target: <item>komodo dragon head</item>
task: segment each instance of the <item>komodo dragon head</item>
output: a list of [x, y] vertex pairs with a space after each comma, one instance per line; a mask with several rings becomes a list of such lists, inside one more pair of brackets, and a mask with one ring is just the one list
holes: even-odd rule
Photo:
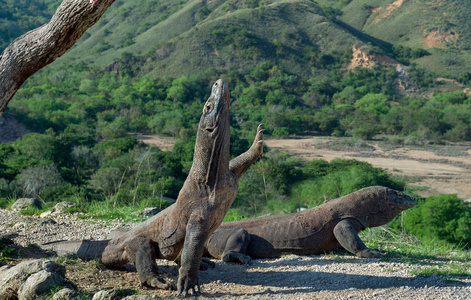
[[220, 178], [229, 172], [229, 156], [230, 134], [229, 115], [230, 95], [228, 86], [221, 78], [213, 84], [210, 96], [204, 106], [198, 129], [195, 147], [193, 164], [191, 172], [196, 181], [204, 183], [212, 186], [218, 181], [217, 178]]
[[417, 205], [417, 200], [411, 196], [393, 189], [387, 188], [378, 189], [379, 194], [379, 198], [374, 200], [376, 203], [372, 204], [372, 208], [376, 206], [376, 209], [371, 209], [369, 213], [366, 218], [367, 226], [372, 227], [381, 226], [386, 224], [395, 218], [401, 212]]

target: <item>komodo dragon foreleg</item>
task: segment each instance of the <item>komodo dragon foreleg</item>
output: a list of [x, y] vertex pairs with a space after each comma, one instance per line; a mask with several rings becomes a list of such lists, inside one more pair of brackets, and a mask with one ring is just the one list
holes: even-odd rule
[[335, 227], [333, 231], [335, 237], [342, 247], [346, 250], [354, 254], [359, 257], [364, 258], [377, 258], [381, 256], [381, 252], [375, 249], [371, 249], [366, 246], [358, 235], [358, 231], [359, 232], [362, 225], [359, 221], [352, 219], [346, 219], [339, 222]]
[[205, 243], [209, 234], [209, 225], [202, 221], [200, 216], [192, 216], [189, 220], [186, 228], [185, 245], [181, 253], [181, 266], [179, 269], [179, 276], [177, 285], [178, 295], [182, 294], [186, 297], [190, 288], [194, 294], [201, 290], [199, 283], [199, 271]]
[[260, 156], [262, 152], [263, 148], [263, 131], [264, 133], [263, 124], [259, 124], [257, 128], [257, 132], [253, 143], [249, 149], [245, 152], [237, 157], [233, 159], [229, 162], [229, 167], [232, 172], [236, 174], [239, 179]]
[[150, 239], [143, 237], [139, 237], [129, 242], [125, 247], [125, 250], [129, 256], [131, 262], [135, 264], [138, 273], [141, 286], [146, 286], [163, 289], [171, 289], [175, 290], [175, 286], [169, 283], [166, 283], [164, 279], [159, 277], [158, 268], [155, 259], [156, 259], [155, 250], [155, 243]]

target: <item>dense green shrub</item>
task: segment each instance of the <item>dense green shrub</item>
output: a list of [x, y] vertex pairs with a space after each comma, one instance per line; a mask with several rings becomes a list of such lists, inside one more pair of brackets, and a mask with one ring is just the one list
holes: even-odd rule
[[[461, 199], [454, 195], [441, 195], [437, 196], [432, 196], [428, 197], [424, 200], [420, 200], [417, 206], [405, 212], [402, 222], [404, 228], [421, 238], [432, 240], [436, 239], [446, 241], [451, 243], [460, 244], [469, 247], [471, 246], [471, 207]], [[392, 225], [398, 229], [401, 225], [398, 220]]]
[[330, 163], [324, 160], [316, 160], [306, 163], [298, 159], [291, 159], [282, 154], [270, 154], [252, 168], [241, 178], [239, 186], [239, 193], [233, 205], [233, 209], [238, 209], [240, 214], [246, 217], [283, 212], [293, 212], [300, 207], [312, 207], [320, 204], [328, 200], [342, 196], [368, 186], [379, 185], [386, 186], [403, 191], [404, 183], [392, 177], [384, 171], [367, 163], [354, 160], [334, 159]]

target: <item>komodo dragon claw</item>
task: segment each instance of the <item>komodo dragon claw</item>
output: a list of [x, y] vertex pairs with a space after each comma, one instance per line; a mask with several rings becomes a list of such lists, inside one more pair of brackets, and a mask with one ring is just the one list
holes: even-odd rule
[[[181, 284], [185, 286], [180, 286], [178, 289], [177, 297], [181, 296], [186, 297], [190, 295], [189, 291], [193, 292], [192, 293], [192, 295], [196, 296], [197, 294], [201, 292], [201, 288], [199, 284], [199, 283], [190, 288], [188, 282], [183, 283], [185, 284]], [[180, 281], [179, 282], [180, 284]]]
[[222, 261], [227, 262], [231, 262], [240, 263], [245, 265], [249, 265], [252, 263], [252, 259], [250, 256], [240, 253], [235, 252], [231, 252], [226, 254], [222, 257]]
[[170, 282], [167, 283], [165, 279], [157, 277], [153, 277], [153, 278], [145, 280], [144, 282], [141, 282], [141, 288], [145, 286], [161, 289], [166, 290], [176, 290], [176, 287], [174, 283]]
[[200, 266], [200, 270], [204, 270], [203, 271], [210, 269], [210, 268], [213, 269], [215, 268], [215, 263], [208, 259], [204, 257], [203, 256]]

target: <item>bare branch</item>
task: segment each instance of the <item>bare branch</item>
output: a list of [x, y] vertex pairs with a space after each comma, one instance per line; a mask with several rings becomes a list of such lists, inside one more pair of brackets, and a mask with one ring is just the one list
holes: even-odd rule
[[0, 57], [0, 120], [9, 102], [27, 78], [62, 55], [73, 46], [76, 41], [82, 36], [85, 31], [98, 21], [103, 14], [111, 5], [116, 0], [63, 0], [53, 16], [47, 24], [28, 32], [15, 40], [4, 50]]

